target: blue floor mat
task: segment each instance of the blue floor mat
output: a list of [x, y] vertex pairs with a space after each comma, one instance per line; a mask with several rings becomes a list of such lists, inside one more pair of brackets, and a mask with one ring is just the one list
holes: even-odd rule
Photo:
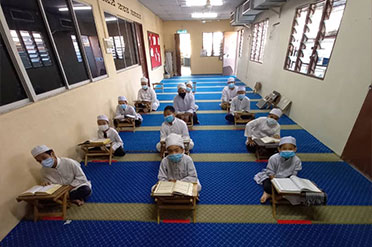
[[185, 247], [204, 246], [222, 247], [231, 246], [317, 246], [335, 247], [346, 246], [360, 247], [369, 246], [372, 241], [372, 225], [323, 225], [319, 224], [309, 225], [252, 224], [201, 223], [193, 224], [158, 224], [151, 222], [99, 221], [74, 221], [67, 225], [62, 221], [40, 221], [35, 223], [30, 221], [21, 221], [1, 243], [3, 247], [22, 246], [35, 247], [52, 246], [56, 247], [97, 246], [101, 247], [122, 246], [139, 246], [143, 247], [158, 246], [181, 246]]
[[[233, 123], [231, 123], [225, 120], [226, 113], [217, 113], [205, 114], [197, 113], [199, 121], [201, 126], [208, 125], [233, 125]], [[142, 126], [161, 126], [164, 120], [164, 116], [161, 114], [145, 114], [143, 115], [142, 115], [144, 120], [143, 121]], [[297, 124], [285, 115], [284, 115], [279, 119], [279, 123], [282, 125], [288, 125]], [[269, 115], [267, 114], [269, 113], [256, 113], [256, 118]]]
[[[196, 86], [197, 88], [201, 86], [225, 86], [228, 84], [225, 81], [221, 82], [211, 82], [204, 81], [200, 82], [197, 82]], [[181, 82], [168, 82], [164, 83], [164, 85], [165, 88], [170, 87], [177, 87], [177, 85]], [[238, 82], [234, 84], [238, 86], [243, 86], [246, 85], [242, 82]], [[251, 88], [248, 89], [251, 90]], [[158, 85], [157, 87], [159, 87]]]
[[[221, 98], [222, 93], [208, 94], [197, 94], [199, 93], [195, 94], [195, 99], [198, 100], [220, 100]], [[158, 100], [173, 100], [176, 95], [176, 93], [172, 94], [158, 94], [157, 97]], [[249, 93], [247, 93], [246, 96], [247, 96], [251, 99], [261, 99], [261, 96], [257, 94]]]
[[[217, 86], [213, 86], [207, 85], [210, 87], [208, 88], [197, 88], [197, 92], [219, 92], [223, 90], [224, 86], [220, 86], [216, 87]], [[156, 93], [161, 93], [163, 92], [168, 93], [172, 92], [175, 93], [179, 90], [176, 88], [172, 88], [166, 87], [165, 86], [164, 91], [160, 89], [155, 89]], [[249, 87], [246, 87], [246, 91], [249, 91]]]
[[[247, 153], [245, 144], [246, 138], [244, 135], [244, 130], [204, 130], [202, 131], [190, 131], [190, 135], [193, 140], [195, 145], [192, 151], [194, 153]], [[125, 150], [129, 152], [143, 152], [147, 153], [152, 152], [156, 152], [155, 145], [160, 139], [160, 131], [142, 131], [140, 132], [120, 132], [120, 135], [124, 142]], [[300, 153], [331, 153], [332, 151], [306, 131], [301, 129], [301, 130], [281, 130], [281, 136], [286, 136], [291, 135], [297, 139], [298, 151]], [[209, 144], [213, 143], [213, 145]]]
[[[115, 162], [110, 166], [106, 163], [91, 163], [83, 169], [88, 179], [92, 181], [93, 189], [93, 193], [88, 202], [123, 203], [154, 203], [149, 194], [152, 186], [156, 183], [159, 166], [160, 162]], [[266, 167], [266, 163], [246, 162], [195, 162], [195, 164], [200, 182], [202, 187], [200, 204], [259, 204], [259, 199], [262, 192], [262, 187], [254, 182], [253, 178], [256, 173]], [[300, 177], [304, 177], [313, 181], [329, 195], [328, 205], [372, 205], [372, 198], [368, 196], [372, 193], [372, 183], [365, 178], [347, 164], [343, 162], [303, 162], [303, 169], [299, 174]]]
[[[199, 106], [199, 110], [204, 110], [202, 111], [209, 110], [221, 110], [220, 103], [220, 102], [199, 102], [195, 103]], [[169, 105], [174, 105], [171, 103], [161, 103], [157, 111], [163, 111], [166, 106]], [[250, 102], [251, 110], [258, 110], [258, 108], [256, 105], [257, 102]]]

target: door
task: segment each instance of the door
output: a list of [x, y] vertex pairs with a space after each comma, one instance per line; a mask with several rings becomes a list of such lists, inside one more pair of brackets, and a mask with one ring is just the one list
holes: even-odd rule
[[234, 75], [236, 71], [235, 72], [236, 63], [237, 43], [238, 37], [237, 32], [224, 32], [223, 53], [223, 75]]
[[176, 72], [178, 76], [181, 76], [181, 60], [180, 43], [180, 36], [179, 34], [175, 34], [175, 60], [176, 68]]
[[138, 48], [139, 62], [142, 68], [143, 76], [149, 79], [148, 69], [147, 64], [145, 48], [144, 44], [143, 31], [142, 25], [138, 23], [135, 23], [136, 36]]
[[372, 178], [372, 89], [372, 85], [369, 87], [369, 91], [356, 121], [353, 128], [342, 154], [342, 159], [350, 163], [356, 167], [362, 172], [366, 175]]

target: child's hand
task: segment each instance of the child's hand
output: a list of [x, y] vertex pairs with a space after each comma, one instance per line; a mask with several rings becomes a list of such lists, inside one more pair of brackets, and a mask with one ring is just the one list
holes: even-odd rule
[[269, 178], [271, 179], [275, 178], [275, 175], [270, 175]]
[[51, 184], [50, 182], [43, 182], [42, 181], [41, 186], [47, 186]]

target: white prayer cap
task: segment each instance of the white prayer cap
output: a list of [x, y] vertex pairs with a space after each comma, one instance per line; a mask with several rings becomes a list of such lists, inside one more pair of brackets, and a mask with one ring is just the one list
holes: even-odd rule
[[31, 151], [31, 153], [33, 156], [34, 157], [38, 156], [38, 155], [46, 152], [52, 149], [50, 148], [45, 145], [41, 145], [39, 146], [34, 147]]
[[141, 82], [146, 82], [147, 84], [148, 80], [146, 77], [142, 77], [141, 80]]
[[186, 85], [191, 85], [192, 87], [193, 83], [192, 81], [188, 81], [187, 83], [186, 81]]
[[97, 116], [97, 121], [100, 120], [104, 120], [108, 122], [109, 122], [109, 120], [107, 116], [105, 115], [101, 115]]
[[294, 144], [292, 145], [297, 146], [296, 143], [296, 139], [294, 137], [290, 136], [284, 136], [286, 137], [282, 137], [280, 140], [279, 146], [283, 145], [284, 144]]
[[184, 88], [182, 89], [186, 89], [186, 85], [183, 83], [179, 83], [177, 87], [177, 89]]
[[235, 78], [231, 77], [229, 77], [227, 81], [228, 83], [231, 82], [235, 82]]
[[271, 114], [278, 116], [280, 118], [282, 115], [282, 111], [278, 108], [274, 108], [268, 113]]
[[239, 86], [237, 91], [244, 91], [245, 92], [246, 91], [246, 87], [244, 86]]
[[184, 144], [183, 139], [180, 135], [173, 133], [172, 133], [167, 136], [165, 142], [166, 140], [166, 148], [168, 148], [170, 146], [179, 146], [183, 148], [184, 148]]
[[127, 101], [127, 98], [124, 96], [119, 96], [118, 99], [118, 101]]

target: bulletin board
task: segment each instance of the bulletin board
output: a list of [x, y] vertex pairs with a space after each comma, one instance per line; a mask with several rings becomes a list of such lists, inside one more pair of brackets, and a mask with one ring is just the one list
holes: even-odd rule
[[153, 33], [148, 31], [149, 48], [149, 52], [151, 60], [151, 63], [152, 69], [159, 67], [162, 63], [161, 61], [160, 42], [159, 34]]

